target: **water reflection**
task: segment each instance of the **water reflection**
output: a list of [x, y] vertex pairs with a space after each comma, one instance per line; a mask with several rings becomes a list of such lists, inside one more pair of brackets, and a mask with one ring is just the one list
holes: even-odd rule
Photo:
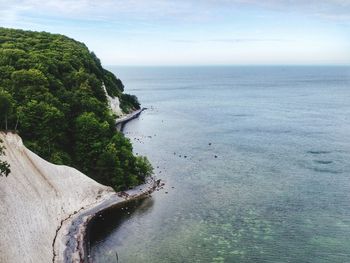
[[[130, 201], [125, 204], [108, 209], [103, 212], [93, 219], [90, 229], [89, 236], [91, 251], [91, 255], [97, 254], [95, 251], [100, 249], [100, 243], [105, 240], [108, 240], [109, 237], [119, 230], [120, 226], [122, 226], [125, 221], [130, 220], [134, 217], [139, 217], [147, 212], [151, 211], [154, 204], [154, 200], [150, 197], [142, 199], [134, 200]], [[110, 258], [106, 257], [107, 262], [114, 262], [110, 259], [116, 260], [117, 256], [117, 252], [115, 248], [115, 244], [109, 249], [108, 247], [108, 243], [102, 245], [104, 250], [110, 249], [109, 252]], [[92, 259], [96, 262], [101, 262], [100, 259]], [[119, 236], [118, 239], [122, 240], [124, 236]]]

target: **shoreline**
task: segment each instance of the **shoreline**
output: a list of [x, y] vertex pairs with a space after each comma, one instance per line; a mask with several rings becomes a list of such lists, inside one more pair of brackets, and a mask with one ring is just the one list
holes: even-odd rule
[[141, 109], [134, 111], [133, 112], [126, 115], [122, 117], [117, 119], [115, 124], [117, 129], [119, 132], [123, 132], [123, 131], [125, 124], [133, 119], [137, 118], [143, 111], [147, 109], [148, 108], [141, 108]]
[[93, 204], [90, 208], [84, 209], [80, 212], [76, 213], [69, 221], [65, 222], [66, 226], [62, 229], [67, 231], [66, 235], [63, 236], [63, 240], [66, 245], [64, 250], [55, 252], [60, 254], [52, 262], [65, 262], [63, 263], [80, 262], [88, 263], [92, 262], [90, 256], [90, 244], [89, 235], [91, 223], [92, 223], [94, 218], [106, 210], [117, 206], [121, 206], [130, 201], [139, 199], [146, 198], [157, 188], [157, 181], [152, 177], [147, 180], [145, 184], [136, 187], [130, 190], [123, 192], [127, 194], [122, 196], [118, 193], [114, 193], [110, 196], [97, 204]]
[[[81, 262], [88, 263], [92, 262], [90, 256], [90, 244], [89, 235], [91, 224], [94, 218], [106, 210], [117, 206], [121, 206], [130, 201], [139, 199], [146, 198], [157, 188], [159, 182], [153, 177], [149, 177], [145, 183], [127, 191], [119, 192], [106, 193], [102, 196], [97, 196], [96, 202], [91, 204], [87, 207], [83, 207], [78, 211], [76, 211], [65, 219], [61, 221], [61, 224], [56, 233], [56, 235], [52, 245], [53, 249], [53, 263], [58, 262], [70, 263], [73, 262]], [[122, 132], [126, 123], [138, 117], [146, 108], [142, 108], [116, 120], [117, 131]]]

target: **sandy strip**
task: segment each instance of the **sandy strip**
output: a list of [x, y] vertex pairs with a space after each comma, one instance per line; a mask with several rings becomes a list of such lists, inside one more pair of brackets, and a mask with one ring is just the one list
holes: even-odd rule
[[93, 218], [105, 210], [129, 201], [149, 196], [157, 187], [157, 183], [153, 178], [149, 178], [145, 184], [135, 187], [134, 189], [123, 192], [110, 195], [103, 198], [98, 202], [72, 215], [64, 221], [60, 230], [57, 235], [56, 240], [60, 240], [54, 246], [55, 251], [54, 252], [55, 256], [53, 262], [63, 262], [67, 263], [74, 262], [91, 262], [88, 254], [89, 248], [88, 232], [89, 224]]
[[[89, 246], [88, 233], [91, 220], [103, 211], [135, 199], [145, 198], [151, 194], [156, 188], [159, 182], [155, 181], [153, 177], [149, 177], [145, 184], [138, 186], [133, 189], [124, 192], [114, 193], [104, 193], [103, 196], [99, 196], [97, 201], [87, 207], [84, 207], [72, 214], [62, 221], [53, 243], [53, 262], [63, 262], [67, 263], [76, 262], [91, 262], [89, 255]], [[131, 113], [121, 118], [116, 120], [117, 131], [122, 131], [125, 124], [129, 121], [139, 116], [147, 108], [142, 108]]]
[[[22, 140], [17, 134], [10, 132], [0, 132], [0, 136], [6, 149], [6, 155], [1, 157], [11, 165], [11, 174], [7, 177], [0, 177], [0, 199], [1, 203], [0, 210], [0, 262], [12, 263], [25, 262], [45, 263], [50, 262], [88, 262], [85, 247], [88, 243], [84, 240], [88, 223], [98, 212], [131, 199], [144, 197], [153, 190], [154, 181], [150, 179], [145, 185], [137, 187], [120, 196], [110, 187], [101, 185], [72, 167], [52, 164], [39, 157], [24, 146]], [[138, 116], [143, 110], [139, 110], [117, 121], [124, 123]]]
[[116, 126], [118, 131], [123, 131], [124, 125], [131, 120], [137, 118], [142, 112], [143, 111], [147, 109], [145, 108], [144, 108], [134, 111], [131, 113], [124, 116], [123, 117], [116, 120]]

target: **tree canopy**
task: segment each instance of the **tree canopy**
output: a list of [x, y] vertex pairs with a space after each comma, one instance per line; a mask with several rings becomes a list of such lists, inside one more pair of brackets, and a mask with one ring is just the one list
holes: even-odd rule
[[131, 187], [143, 182], [145, 177], [151, 173], [152, 168], [147, 159], [133, 155], [131, 145], [128, 139], [116, 131], [115, 124], [115, 117], [109, 108], [103, 84], [110, 96], [119, 98], [121, 109], [126, 113], [140, 108], [140, 104], [135, 96], [124, 94], [124, 85], [114, 74], [103, 68], [99, 59], [82, 43], [62, 35], [39, 32], [0, 28], [0, 129], [16, 129], [23, 139], [26, 146], [47, 160], [57, 164], [70, 165], [80, 170], [99, 182], [112, 186], [117, 190]]

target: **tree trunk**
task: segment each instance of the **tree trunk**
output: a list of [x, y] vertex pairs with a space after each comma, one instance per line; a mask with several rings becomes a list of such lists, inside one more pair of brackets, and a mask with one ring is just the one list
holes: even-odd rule
[[5, 116], [5, 130], [7, 131], [8, 128], [7, 123], [7, 113]]
[[19, 122], [19, 116], [17, 116], [16, 124], [14, 130], [17, 131], [17, 127]]

